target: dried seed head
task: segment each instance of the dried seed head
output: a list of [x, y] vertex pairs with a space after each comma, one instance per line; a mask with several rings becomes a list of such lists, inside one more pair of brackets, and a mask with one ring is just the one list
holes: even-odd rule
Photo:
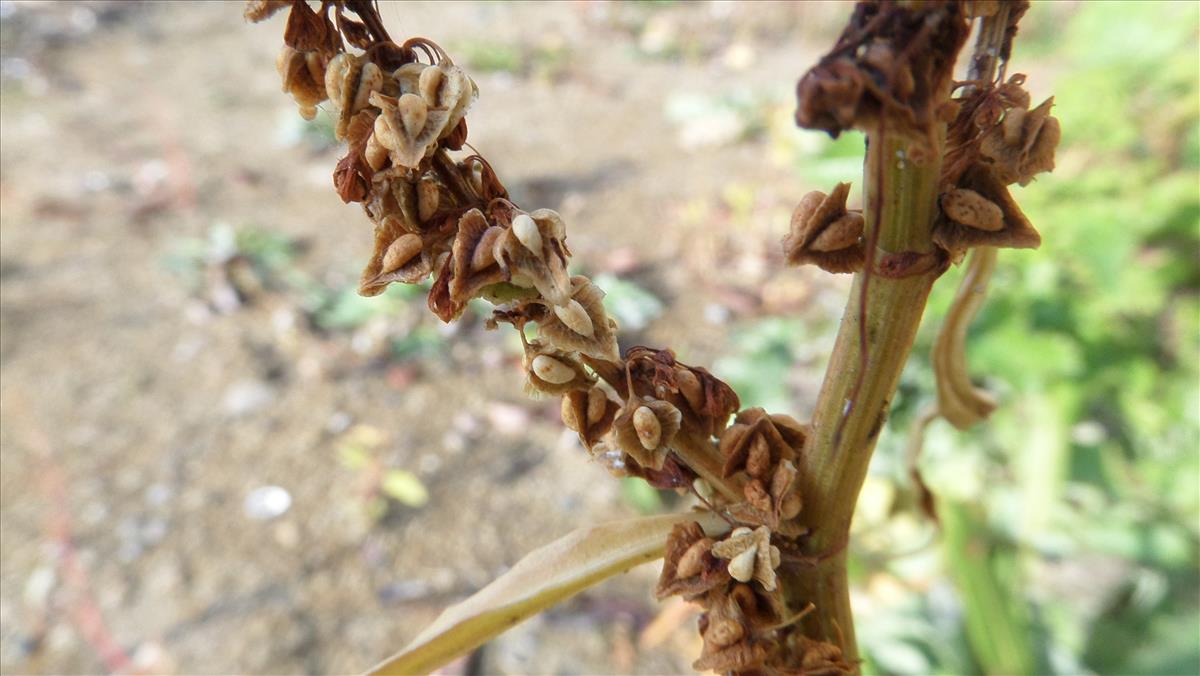
[[959, 188], [949, 191], [941, 196], [941, 207], [946, 216], [959, 224], [987, 231], [997, 231], [1002, 229], [1004, 224], [1003, 213], [998, 205], [972, 190]]
[[395, 271], [414, 258], [421, 251], [423, 246], [421, 238], [417, 235], [409, 233], [401, 236], [389, 245], [384, 255], [380, 274], [388, 274]]
[[595, 333], [593, 322], [584, 308], [577, 300], [571, 299], [566, 305], [553, 307], [554, 313], [566, 326], [579, 335], [586, 337], [592, 337]]
[[634, 429], [641, 444], [646, 450], [651, 451], [657, 449], [661, 441], [662, 427], [655, 413], [648, 406], [642, 406], [634, 411], [632, 420]]
[[560, 385], [570, 382], [575, 379], [576, 374], [571, 368], [554, 358], [547, 355], [537, 355], [532, 361], [531, 367], [538, 378], [552, 384]]
[[537, 224], [528, 214], [519, 214], [512, 219], [512, 229], [517, 238], [525, 248], [532, 252], [539, 258], [544, 258], [543, 243], [541, 235]]

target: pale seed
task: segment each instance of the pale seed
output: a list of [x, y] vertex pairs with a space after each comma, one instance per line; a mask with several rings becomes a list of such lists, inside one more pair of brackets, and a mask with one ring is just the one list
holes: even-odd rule
[[730, 562], [727, 569], [732, 578], [741, 582], [747, 582], [753, 579], [757, 549], [756, 545], [749, 546], [749, 548], [735, 556]]
[[364, 155], [367, 162], [372, 168], [377, 171], [381, 170], [386, 163], [388, 158], [388, 150], [381, 144], [377, 138], [377, 134], [373, 134], [368, 138], [365, 149]]
[[943, 194], [941, 202], [942, 210], [951, 220], [966, 226], [987, 231], [998, 231], [1004, 228], [1003, 213], [999, 206], [978, 193], [968, 189], [955, 189]]
[[702, 386], [698, 377], [689, 369], [677, 366], [675, 382], [680, 392], [693, 410], [698, 413], [702, 410], [705, 400]]
[[365, 108], [369, 105], [370, 93], [382, 90], [384, 80], [382, 72], [374, 62], [368, 62], [363, 65], [359, 78], [356, 91], [351, 106], [351, 111], [356, 112]]
[[525, 214], [520, 214], [512, 219], [512, 228], [514, 233], [523, 246], [532, 252], [539, 258], [543, 258], [543, 245], [541, 235], [538, 227], [535, 221], [529, 216]]
[[568, 395], [561, 398], [561, 417], [565, 426], [575, 432], [581, 432], [583, 428], [576, 416], [575, 408], [572, 401], [572, 397]]
[[594, 387], [588, 392], [587, 409], [586, 413], [587, 419], [587, 423], [591, 425], [596, 423], [603, 417], [608, 405], [608, 398], [605, 392], [598, 387]]
[[661, 425], [657, 417], [649, 407], [642, 406], [634, 411], [632, 418], [633, 426], [641, 444], [646, 450], [653, 450], [657, 449], [661, 440]]
[[538, 355], [532, 361], [532, 368], [537, 377], [546, 382], [557, 385], [571, 382], [576, 376], [575, 371], [555, 358], [545, 355]]
[[711, 548], [713, 541], [707, 538], [702, 538], [691, 545], [679, 559], [676, 569], [676, 578], [681, 579], [690, 578], [702, 572], [704, 568], [703, 564], [705, 556]]
[[408, 136], [413, 137], [420, 133], [425, 126], [428, 110], [424, 101], [418, 96], [414, 94], [404, 94], [397, 100], [397, 107], [401, 121]]
[[417, 186], [418, 213], [419, 219], [422, 223], [427, 222], [436, 212], [439, 206], [440, 198], [440, 189], [436, 181], [428, 176], [420, 180]]
[[578, 301], [572, 299], [564, 306], [554, 306], [554, 313], [567, 327], [576, 333], [586, 337], [594, 337], [594, 327], [592, 321], [587, 312]]
[[438, 94], [444, 79], [444, 74], [440, 67], [432, 66], [423, 70], [419, 77], [418, 84], [418, 88], [427, 105], [431, 107], [438, 107]]
[[394, 272], [414, 258], [422, 250], [422, 240], [418, 235], [407, 233], [398, 238], [389, 245], [383, 257], [380, 274], [388, 274]]
[[479, 271], [493, 264], [496, 260], [493, 250], [498, 238], [504, 234], [504, 229], [498, 226], [490, 226], [482, 235], [478, 244], [472, 254], [471, 267], [473, 271]]
[[707, 501], [711, 502], [715, 497], [715, 491], [711, 484], [702, 478], [696, 478], [693, 483], [693, 488], [700, 497]]

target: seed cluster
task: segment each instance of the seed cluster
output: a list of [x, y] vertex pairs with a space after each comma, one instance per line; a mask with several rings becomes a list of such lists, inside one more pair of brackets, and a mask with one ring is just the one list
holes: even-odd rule
[[[526, 211], [514, 204], [489, 163], [477, 154], [466, 154], [467, 117], [479, 91], [473, 81], [440, 47], [420, 37], [396, 45], [385, 33], [373, 4], [365, 0], [324, 0], [316, 11], [304, 0], [250, 0], [245, 16], [258, 22], [283, 9], [290, 9], [279, 66], [284, 88], [307, 119], [325, 102], [336, 115], [336, 136], [348, 146], [333, 172], [333, 185], [343, 201], [360, 203], [374, 230], [374, 250], [362, 273], [359, 293], [376, 296], [393, 282], [415, 283], [434, 278], [427, 305], [443, 322], [457, 320], [471, 299], [482, 298], [496, 305], [488, 327], [510, 324], [518, 330], [524, 349], [525, 388], [533, 396], [561, 396], [563, 424], [577, 433], [584, 448], [616, 475], [640, 477], [657, 487], [690, 492], [735, 526], [724, 539], [708, 538], [695, 521], [676, 528], [667, 542], [668, 554], [657, 591], [660, 596], [680, 594], [705, 606], [699, 623], [705, 649], [694, 667], [725, 672], [780, 671], [788, 664], [813, 663], [813, 655], [841, 655], [836, 645], [804, 639], [789, 625], [797, 610], [787, 605], [776, 570], [787, 563], [780, 550], [797, 551], [796, 540], [807, 532], [798, 522], [802, 504], [797, 473], [808, 427], [788, 417], [744, 409], [732, 389], [705, 369], [677, 362], [672, 351], [633, 346], [622, 356], [616, 339], [617, 323], [605, 312], [603, 291], [585, 276], [569, 276], [566, 223], [549, 209]], [[818, 200], [797, 241], [820, 255], [861, 260], [862, 215], [845, 209], [845, 185], [831, 198]], [[836, 659], [827, 661], [832, 672], [850, 668]], [[527, 338], [526, 324], [536, 325], [536, 338]]]

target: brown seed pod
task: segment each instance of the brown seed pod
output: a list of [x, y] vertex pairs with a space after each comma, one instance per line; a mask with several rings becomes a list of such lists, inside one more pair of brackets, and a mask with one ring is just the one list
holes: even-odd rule
[[588, 373], [576, 355], [553, 349], [547, 345], [534, 341], [525, 344], [526, 391], [532, 396], [545, 395], [562, 395], [575, 390], [589, 390], [595, 383], [595, 378]]
[[379, 144], [388, 149], [392, 163], [397, 166], [412, 169], [417, 168], [422, 160], [436, 148], [438, 138], [448, 119], [448, 112], [444, 110], [430, 109], [420, 96], [406, 92], [397, 97], [391, 97], [376, 91], [370, 93], [370, 103], [382, 110], [375, 123], [375, 136]]
[[802, 450], [810, 428], [799, 423], [789, 416], [780, 414], [768, 415], [762, 408], [750, 408], [739, 413], [734, 424], [721, 434], [720, 448], [726, 459], [723, 471], [724, 476], [728, 477], [743, 469], [757, 478], [765, 479], [773, 473], [777, 464], [782, 460], [794, 461]]
[[960, 189], [971, 191], [996, 206], [1003, 216], [1001, 228], [988, 230], [967, 226], [955, 221], [944, 211], [935, 224], [932, 239], [955, 259], [960, 258], [970, 246], [991, 246], [1005, 248], [1037, 248], [1041, 241], [1040, 236], [1030, 223], [1011, 196], [1007, 187], [988, 166], [976, 164], [964, 172], [959, 182]]
[[642, 398], [635, 395], [627, 401], [614, 421], [613, 430], [615, 445], [645, 468], [662, 469], [666, 456], [670, 450], [670, 445], [680, 428], [682, 416], [678, 409], [668, 402], [651, 398]]
[[567, 261], [570, 253], [565, 244], [565, 226], [556, 212], [544, 209], [527, 214], [506, 207], [493, 210], [497, 220], [507, 219], [509, 225], [508, 236], [497, 240], [494, 251], [495, 257], [504, 270], [508, 271], [514, 283], [535, 288], [552, 305], [560, 306], [569, 304], [572, 292], [571, 280], [567, 272]]
[[313, 120], [317, 111], [316, 106], [326, 99], [324, 83], [325, 57], [316, 51], [302, 52], [285, 45], [277, 58], [276, 66], [282, 80], [282, 90], [291, 95], [299, 107], [301, 116], [307, 120]]
[[1061, 137], [1061, 130], [1058, 120], [1049, 114], [1054, 102], [1052, 97], [1028, 112], [1023, 107], [1015, 107], [1008, 110], [1000, 124], [993, 127], [981, 137], [979, 148], [981, 154], [992, 161], [992, 167], [998, 179], [1006, 184], [1016, 183], [1027, 185], [1036, 174], [1052, 170], [1055, 162], [1055, 151]]
[[578, 433], [585, 448], [591, 451], [609, 430], [620, 408], [620, 404], [609, 397], [601, 387], [595, 386], [586, 391], [574, 390], [563, 395], [561, 413], [564, 424], [570, 429]]
[[352, 117], [372, 104], [370, 98], [371, 93], [384, 90], [384, 74], [376, 64], [362, 56], [358, 56], [343, 52], [336, 55], [329, 63], [325, 71], [323, 82], [327, 96], [338, 111], [338, 117], [335, 129], [335, 137], [339, 140], [345, 139]]
[[454, 275], [449, 284], [449, 294], [458, 303], [465, 303], [471, 299], [478, 296], [485, 287], [504, 281], [508, 278], [507, 273], [496, 264], [491, 252], [495, 239], [504, 230], [495, 226], [490, 226], [482, 212], [477, 209], [471, 209], [459, 219], [457, 227], [458, 233], [454, 242], [452, 251]]
[[[543, 319], [539, 320], [538, 335], [560, 349], [574, 351], [597, 359], [615, 362], [619, 360], [614, 323], [607, 316], [602, 301], [604, 293], [584, 276], [576, 276], [571, 279], [573, 292], [569, 299], [575, 301], [583, 311], [592, 329], [591, 335], [585, 335], [578, 330], [586, 328], [583, 322], [575, 318], [569, 326], [558, 313], [548, 312]], [[567, 310], [568, 318], [572, 311]]]
[[798, 471], [792, 461], [784, 460], [779, 462], [768, 482], [758, 479], [748, 481], [744, 489], [746, 502], [729, 506], [729, 512], [732, 517], [743, 522], [760, 524], [781, 535], [792, 537], [798, 536], [804, 532], [803, 527], [793, 521], [799, 514], [803, 506], [798, 479]]
[[814, 264], [826, 271], [836, 273], [853, 272], [861, 269], [866, 258], [861, 241], [865, 220], [860, 212], [846, 210], [846, 201], [850, 185], [846, 183], [839, 183], [831, 194], [827, 195], [819, 191], [812, 191], [803, 197], [793, 213], [789, 234], [782, 241], [788, 264], [794, 266]]
[[386, 219], [376, 227], [375, 240], [375, 253], [364, 269], [360, 281], [359, 294], [365, 296], [373, 296], [383, 292], [391, 282], [416, 283], [425, 279], [432, 269], [432, 262], [428, 252], [424, 251], [425, 244], [419, 235], [404, 232], [395, 219]]
[[654, 594], [660, 600], [672, 595], [680, 595], [686, 599], [693, 599], [716, 588], [725, 586], [730, 580], [725, 565], [712, 555], [711, 549], [715, 541], [708, 537], [697, 522], [675, 524], [667, 540], [664, 562]]

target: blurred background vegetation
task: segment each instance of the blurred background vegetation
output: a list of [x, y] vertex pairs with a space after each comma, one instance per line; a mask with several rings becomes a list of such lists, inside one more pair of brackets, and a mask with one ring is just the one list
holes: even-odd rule
[[[146, 672], [356, 671], [400, 646], [442, 607], [477, 588], [526, 551], [583, 522], [677, 508], [684, 502], [637, 481], [611, 482], [561, 430], [555, 402], [528, 402], [519, 390], [517, 337], [482, 331], [483, 305], [459, 326], [443, 327], [425, 309], [425, 287], [395, 287], [370, 300], [354, 293], [370, 230], [358, 210], [340, 205], [327, 180], [338, 154], [327, 113], [306, 124], [279, 91], [272, 64], [281, 25], [243, 26], [236, 11], [216, 4], [4, 3], [2, 197], [3, 520], [0, 662], [6, 672], [91, 672], [134, 665]], [[928, 428], [917, 466], [935, 495], [940, 527], [922, 513], [910, 473], [910, 429], [934, 394], [929, 350], [962, 272], [953, 268], [937, 286], [858, 508], [851, 547], [858, 631], [870, 673], [1200, 673], [1200, 7], [1195, 2], [1036, 2], [1023, 23], [1010, 72], [1027, 72], [1035, 103], [1053, 93], [1064, 134], [1055, 172], [1014, 193], [1044, 239], [1040, 251], [1002, 251], [987, 303], [971, 328], [967, 350], [971, 374], [1001, 401], [992, 418], [966, 433], [936, 421]], [[669, 346], [733, 384], [744, 404], [804, 415], [813, 406], [849, 280], [782, 266], [778, 243], [798, 196], [861, 175], [862, 136], [826, 137], [794, 128], [792, 81], [832, 42], [849, 9], [845, 3], [385, 3], [388, 23], [435, 39], [473, 73], [483, 94], [470, 133], [522, 205], [557, 208], [568, 220], [577, 271], [595, 276], [631, 345]], [[656, 571], [645, 566], [499, 638], [467, 669], [491, 673], [684, 672], [698, 650], [692, 618], [649, 598]], [[116, 652], [96, 648], [96, 626], [76, 626], [79, 608], [107, 621]], [[64, 574], [63, 551], [76, 551], [92, 582]], [[70, 167], [46, 148], [80, 148]], [[462, 514], [490, 514], [468, 533]], [[62, 489], [44, 490], [42, 478], [62, 476]], [[160, 80], [160, 68], [188, 76]]]

